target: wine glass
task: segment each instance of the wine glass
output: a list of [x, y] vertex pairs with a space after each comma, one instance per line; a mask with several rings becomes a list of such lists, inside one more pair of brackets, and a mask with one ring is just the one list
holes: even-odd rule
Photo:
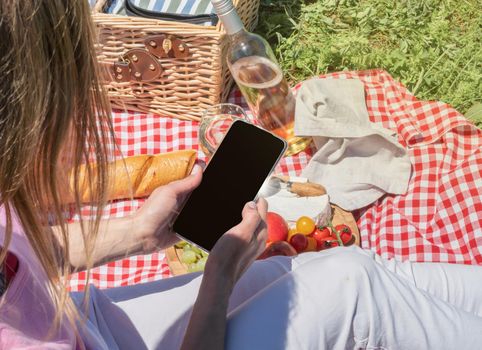
[[202, 150], [205, 155], [210, 158], [221, 142], [232, 123], [239, 118], [251, 122], [251, 120], [240, 106], [228, 103], [223, 103], [212, 106], [208, 108], [203, 112], [200, 124], [199, 135], [199, 143]]

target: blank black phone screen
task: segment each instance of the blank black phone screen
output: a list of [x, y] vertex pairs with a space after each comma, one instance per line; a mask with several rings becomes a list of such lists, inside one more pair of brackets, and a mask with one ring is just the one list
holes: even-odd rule
[[260, 128], [248, 123], [238, 120], [233, 123], [205, 169], [202, 182], [191, 194], [176, 220], [173, 227], [175, 232], [190, 241], [209, 251], [223, 234], [234, 226], [240, 223], [242, 218], [241, 213], [245, 204], [254, 199], [263, 183], [284, 152], [286, 145], [285, 141]]

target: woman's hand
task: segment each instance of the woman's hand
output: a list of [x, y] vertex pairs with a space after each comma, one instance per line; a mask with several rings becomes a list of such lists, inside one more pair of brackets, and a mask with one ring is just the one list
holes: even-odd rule
[[265, 199], [260, 199], [257, 204], [253, 202], [246, 204], [242, 212], [242, 221], [223, 235], [216, 243], [209, 256], [197, 299], [192, 311], [191, 318], [182, 345], [181, 350], [216, 350], [224, 348], [224, 343], [226, 324], [226, 319], [229, 297], [235, 284], [244, 272], [263, 251], [267, 237], [267, 231], [265, 222], [267, 207]]
[[242, 221], [237, 225], [228, 231], [219, 239], [210, 253], [206, 265], [205, 274], [209, 274], [213, 273], [222, 275], [229, 278], [228, 282], [232, 282], [232, 287], [246, 270], [262, 252], [265, 248], [267, 236], [266, 220], [267, 202], [261, 198], [258, 203], [252, 202], [246, 204], [242, 212]]
[[192, 171], [191, 175], [181, 180], [175, 181], [167, 185], [157, 188], [149, 197], [140, 209], [135, 213], [133, 218], [138, 235], [138, 239], [142, 240], [143, 250], [145, 254], [168, 247], [177, 242], [178, 240], [172, 229], [173, 222], [186, 198], [200, 183], [202, 179], [202, 170], [199, 165], [195, 165]]
[[[200, 184], [202, 177], [202, 172], [200, 166], [195, 166], [190, 176], [182, 180], [176, 181], [155, 190], [140, 209], [134, 215], [125, 217], [106, 220], [101, 221], [90, 263], [96, 266], [135, 254], [145, 254], [150, 253], [157, 249], [165, 248], [173, 244], [178, 240], [172, 230], [172, 223], [182, 204], [190, 192]], [[82, 229], [77, 221], [68, 225], [69, 234], [67, 242], [63, 241], [60, 227], [52, 226], [53, 233], [58, 239], [59, 245], [68, 244], [69, 248], [69, 262], [73, 268], [80, 270], [88, 266]]]

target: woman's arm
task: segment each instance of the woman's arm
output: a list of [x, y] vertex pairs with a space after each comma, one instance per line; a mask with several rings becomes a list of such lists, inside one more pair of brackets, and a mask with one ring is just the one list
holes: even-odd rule
[[234, 286], [244, 272], [260, 254], [264, 249], [267, 236], [265, 221], [267, 208], [266, 200], [260, 199], [258, 205], [251, 203], [247, 204], [243, 211], [243, 219], [241, 223], [227, 232], [220, 238], [211, 252], [208, 259], [197, 299], [194, 305], [189, 324], [183, 341], [182, 350], [220, 350], [224, 348], [227, 311], [229, 299]]
[[[202, 178], [202, 170], [197, 164], [193, 169], [192, 174], [184, 179], [170, 183], [155, 190], [137, 212], [130, 216], [122, 218], [115, 218], [101, 221], [98, 234], [92, 251], [92, 265], [96, 266], [135, 254], [145, 254], [169, 247], [179, 240], [172, 230], [171, 225], [187, 195], [198, 186]], [[70, 254], [70, 264], [77, 269], [84, 269], [88, 264], [80, 224], [74, 223], [68, 225], [68, 242]], [[54, 226], [53, 231], [58, 240], [62, 244], [60, 227]], [[85, 223], [87, 228], [89, 223]]]
[[226, 318], [229, 299], [232, 292], [233, 286], [232, 278], [225, 276], [215, 271], [210, 272], [205, 271], [198, 295], [195, 303], [193, 309], [188, 328], [186, 332], [181, 350], [188, 350], [192, 349], [201, 350], [207, 349], [211, 350], [224, 349], [224, 343], [226, 324]]
[[[97, 238], [93, 246], [92, 257], [93, 267], [128, 256], [142, 253], [143, 249], [142, 242], [139, 237], [139, 228], [136, 224], [136, 220], [134, 216], [122, 218], [118, 218], [101, 221]], [[68, 224], [68, 237], [70, 265], [77, 270], [85, 269], [87, 265], [87, 260], [81, 228], [78, 222]], [[59, 242], [61, 242], [60, 237], [61, 233], [59, 225], [52, 228]]]

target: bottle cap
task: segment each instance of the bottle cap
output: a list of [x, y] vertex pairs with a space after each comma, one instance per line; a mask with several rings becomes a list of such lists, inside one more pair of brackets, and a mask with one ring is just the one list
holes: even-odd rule
[[234, 9], [234, 5], [232, 1], [233, 0], [211, 0], [211, 2], [218, 16], [221, 16], [228, 13], [229, 12]]
[[232, 35], [240, 31], [244, 28], [244, 25], [237, 13], [232, 0], [211, 0], [214, 8], [219, 18], [223, 24], [227, 34]]

